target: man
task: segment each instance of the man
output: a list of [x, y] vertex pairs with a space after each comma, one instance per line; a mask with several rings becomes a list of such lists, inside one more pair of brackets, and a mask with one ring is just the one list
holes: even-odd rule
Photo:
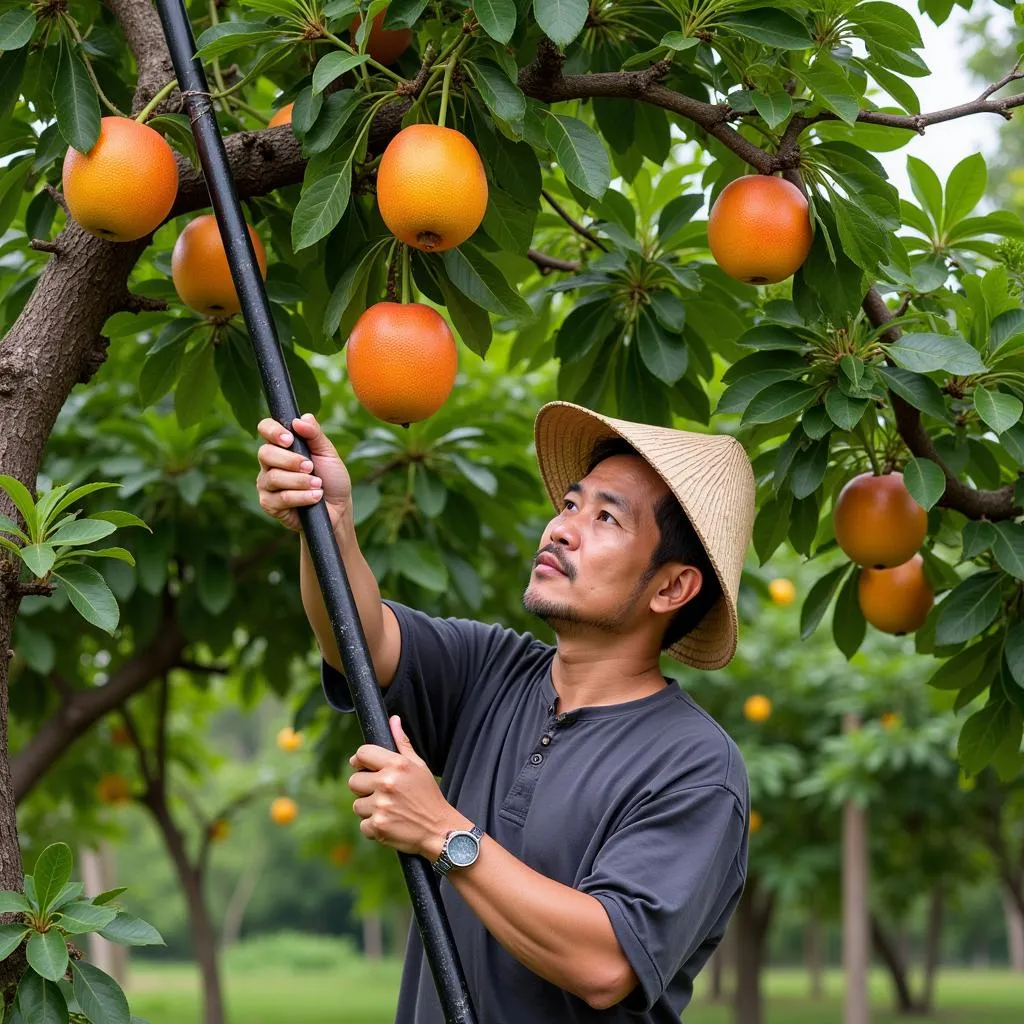
[[[352, 523], [350, 479], [340, 457], [310, 414], [291, 425], [310, 447], [311, 461], [287, 450], [293, 436], [272, 419], [260, 422], [260, 506], [295, 530], [298, 507], [326, 500], [388, 710], [398, 753], [365, 744], [353, 755], [350, 784], [364, 835], [396, 850], [424, 856], [444, 875], [441, 891], [481, 1024], [560, 1024], [564, 1022], [676, 1022], [691, 998], [694, 978], [718, 944], [743, 889], [747, 857], [748, 780], [738, 750], [721, 728], [658, 669], [661, 650], [694, 667], [716, 669], [731, 660], [737, 641], [736, 595], [753, 519], [754, 479], [749, 461], [737, 440], [617, 421], [567, 403], [550, 403], [537, 415], [536, 444], [541, 476], [557, 511], [542, 535], [523, 598], [526, 608], [552, 625], [556, 647], [496, 625], [436, 618], [382, 599], [359, 548]], [[397, 1024], [444, 1024], [418, 933], [413, 929], [399, 999]], [[303, 538], [300, 577], [304, 606], [322, 650], [324, 687], [336, 695], [345, 691], [338, 651]]]

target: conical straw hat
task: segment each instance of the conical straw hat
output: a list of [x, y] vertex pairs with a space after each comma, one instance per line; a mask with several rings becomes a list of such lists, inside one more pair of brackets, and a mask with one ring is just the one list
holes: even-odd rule
[[721, 668], [730, 661], [736, 650], [738, 631], [736, 603], [745, 555], [751, 538], [755, 511], [755, 483], [751, 464], [741, 444], [733, 436], [697, 433], [613, 419], [567, 402], [552, 402], [540, 408], [534, 427], [540, 473], [553, 504], [558, 509], [569, 485], [585, 477], [592, 449], [599, 440], [619, 436], [633, 446], [660, 475], [677, 498], [703, 544], [722, 586], [722, 595], [693, 631], [677, 642], [666, 652], [687, 665], [706, 670]]

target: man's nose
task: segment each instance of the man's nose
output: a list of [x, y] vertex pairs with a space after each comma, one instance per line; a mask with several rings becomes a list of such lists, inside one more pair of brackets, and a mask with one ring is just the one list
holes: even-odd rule
[[549, 538], [552, 543], [574, 550], [578, 546], [579, 538], [579, 532], [572, 523], [562, 520], [554, 524], [550, 532]]

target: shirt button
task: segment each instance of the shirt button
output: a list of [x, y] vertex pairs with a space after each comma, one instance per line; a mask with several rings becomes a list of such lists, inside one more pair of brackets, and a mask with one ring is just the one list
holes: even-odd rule
[[551, 741], [551, 736], [546, 734], [541, 737], [540, 742], [542, 746], [548, 746]]
[[531, 754], [530, 760], [533, 765], [539, 765], [543, 762], [544, 758], [542, 754], [538, 753]]

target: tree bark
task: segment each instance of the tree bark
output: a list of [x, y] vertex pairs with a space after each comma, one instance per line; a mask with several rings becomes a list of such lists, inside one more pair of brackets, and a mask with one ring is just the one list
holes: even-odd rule
[[412, 919], [410, 905], [404, 900], [394, 907], [392, 918], [394, 931], [393, 931], [391, 955], [400, 959], [404, 958]]
[[871, 931], [872, 943], [876, 952], [888, 971], [893, 988], [895, 1011], [902, 1015], [918, 1012], [918, 1007], [913, 997], [907, 971], [907, 966], [896, 941], [885, 929], [876, 915], [871, 914]]
[[[867, 1024], [870, 1020], [870, 1007], [868, 989], [868, 972], [870, 964], [869, 895], [868, 823], [866, 813], [850, 800], [843, 808], [842, 898], [843, 912], [843, 962], [845, 978], [844, 1024]], [[860, 728], [860, 721], [856, 715], [848, 714], [843, 719], [843, 733], [850, 733]]]
[[221, 930], [221, 950], [227, 950], [239, 940], [245, 912], [255, 892], [265, 864], [265, 851], [260, 846], [247, 862], [244, 870], [238, 880], [226, 908]]
[[805, 945], [806, 963], [809, 979], [809, 997], [813, 1000], [818, 1001], [822, 999], [824, 994], [824, 951], [823, 946], [824, 938], [820, 916], [813, 908], [809, 913], [805, 934]]
[[1017, 973], [1024, 973], [1024, 917], [1004, 885], [1001, 890], [1007, 934], [1009, 962], [1011, 970]]
[[[116, 852], [108, 842], [102, 841], [97, 849], [83, 849], [80, 857], [82, 878], [87, 896], [95, 896], [116, 886]], [[88, 953], [90, 962], [114, 978], [123, 989], [127, 983], [128, 951], [126, 947], [111, 942], [97, 933], [89, 933], [88, 938]]]
[[721, 945], [712, 954], [708, 967], [708, 986], [707, 999], [712, 1002], [721, 1002], [723, 998], [724, 986], [724, 966], [723, 949]]
[[364, 956], [371, 960], [380, 960], [383, 955], [383, 921], [378, 913], [368, 913], [363, 916], [362, 922], [363, 944]]
[[735, 984], [733, 1004], [735, 1024], [764, 1024], [764, 1004], [761, 986], [765, 942], [774, 911], [774, 894], [761, 892], [760, 879], [748, 877], [747, 884], [730, 928], [735, 931], [734, 951], [735, 957]]
[[922, 993], [919, 1005], [922, 1012], [931, 1013], [934, 1003], [935, 982], [941, 959], [941, 945], [944, 905], [944, 894], [941, 888], [936, 885], [931, 892], [928, 923], [924, 946], [924, 972]]

